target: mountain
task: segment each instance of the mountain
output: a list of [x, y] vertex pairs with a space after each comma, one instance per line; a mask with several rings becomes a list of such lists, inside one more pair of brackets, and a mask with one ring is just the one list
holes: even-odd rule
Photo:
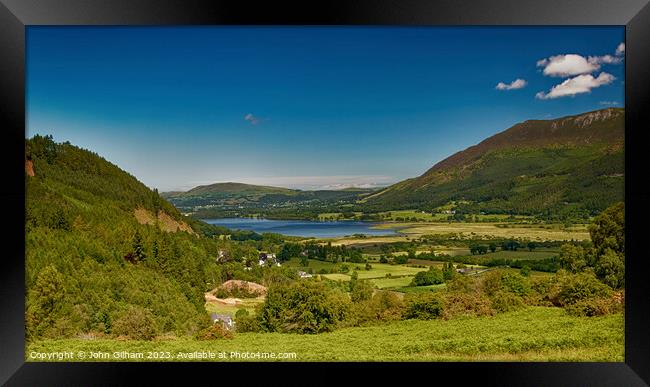
[[125, 171], [94, 153], [67, 143], [55, 143], [51, 137], [35, 136], [26, 140], [25, 181], [26, 186], [25, 251], [27, 301], [26, 322], [28, 338], [53, 337], [71, 337], [83, 334], [102, 335], [109, 334], [147, 337], [151, 334], [186, 335], [209, 323], [204, 307], [204, 293], [208, 288], [206, 284], [217, 275], [214, 259], [217, 250], [216, 239], [203, 237], [212, 227], [185, 217], [169, 203]]
[[199, 186], [184, 192], [168, 192], [161, 195], [182, 211], [197, 213], [206, 213], [205, 208], [217, 208], [221, 212], [217, 215], [222, 215], [224, 211], [247, 209], [253, 209], [257, 210], [281, 207], [300, 207], [323, 206], [346, 203], [350, 205], [374, 190], [361, 188], [348, 188], [340, 190], [302, 190], [228, 182]]
[[198, 186], [186, 192], [181, 193], [176, 196], [193, 196], [198, 195], [221, 194], [257, 195], [274, 194], [279, 194], [292, 195], [298, 192], [297, 190], [293, 190], [286, 188], [266, 186], [253, 185], [241, 183], [229, 182], [224, 183], [214, 183], [216, 184]]
[[611, 204], [624, 199], [624, 108], [609, 108], [551, 120], [530, 120], [520, 123], [481, 142], [441, 161], [420, 176], [394, 184], [361, 200], [366, 209], [394, 209], [417, 208], [431, 210], [450, 202], [460, 202], [459, 210], [469, 212], [511, 213], [545, 215], [549, 216], [575, 214], [588, 215], [602, 211]]

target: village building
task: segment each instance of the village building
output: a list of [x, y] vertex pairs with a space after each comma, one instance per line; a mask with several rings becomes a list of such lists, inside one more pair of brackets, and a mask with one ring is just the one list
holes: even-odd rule
[[229, 330], [233, 329], [235, 327], [235, 323], [231, 316], [226, 314], [223, 314], [211, 313], [211, 319], [213, 324], [217, 324], [218, 323], [222, 324], [223, 327]]
[[271, 253], [268, 253], [262, 252], [259, 254], [259, 258], [258, 262], [259, 266], [267, 265], [271, 264], [277, 266], [282, 266], [281, 265], [277, 259], [275, 254]]
[[231, 260], [230, 254], [228, 251], [224, 250], [219, 250], [217, 255], [216, 262], [219, 263], [227, 262]]
[[298, 271], [298, 274], [300, 278], [311, 278], [312, 276], [312, 274], [310, 274], [304, 271]]

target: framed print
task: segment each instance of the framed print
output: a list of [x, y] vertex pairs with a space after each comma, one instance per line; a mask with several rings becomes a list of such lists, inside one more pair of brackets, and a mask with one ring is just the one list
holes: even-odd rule
[[283, 3], [18, 1], [3, 0], [0, 9], [4, 186], [2, 194], [8, 214], [2, 282], [1, 380], [8, 385], [125, 384], [141, 373], [164, 382], [179, 372], [248, 383], [250, 378], [315, 380], [344, 371], [379, 378], [404, 372], [457, 376], [495, 385], [648, 385], [648, 289], [643, 247], [648, 198], [643, 153], [647, 133], [649, 8], [645, 1], [511, 2], [340, 2], [295, 6]]

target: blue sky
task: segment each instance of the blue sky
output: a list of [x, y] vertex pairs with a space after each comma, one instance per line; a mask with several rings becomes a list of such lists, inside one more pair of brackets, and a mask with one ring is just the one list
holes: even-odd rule
[[421, 174], [438, 161], [526, 119], [547, 119], [624, 104], [624, 27], [221, 27], [27, 27], [27, 135], [52, 134], [57, 141], [66, 141], [94, 151], [129, 172], [149, 186], [163, 191], [188, 189], [196, 185], [232, 181], [307, 189], [384, 185]]

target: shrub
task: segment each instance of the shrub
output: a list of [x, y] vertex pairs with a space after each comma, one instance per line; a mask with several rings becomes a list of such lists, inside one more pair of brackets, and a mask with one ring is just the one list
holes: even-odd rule
[[371, 299], [373, 294], [373, 288], [372, 284], [368, 281], [362, 280], [358, 280], [354, 281], [350, 281], [350, 297], [352, 302], [356, 302], [365, 301]]
[[560, 285], [556, 275], [552, 277], [542, 278], [533, 281], [531, 287], [532, 291], [528, 298], [528, 302], [533, 305], [546, 306], [554, 306], [557, 301], [557, 296], [560, 290]]
[[371, 299], [361, 302], [353, 304], [352, 312], [349, 319], [345, 325], [354, 326], [373, 324], [381, 322], [401, 320], [404, 314], [404, 304], [401, 298], [392, 292], [383, 291], [375, 293]]
[[623, 305], [610, 297], [593, 297], [591, 298], [587, 298], [566, 306], [565, 309], [568, 314], [576, 316], [587, 316], [585, 317], [600, 316], [624, 311], [623, 310]]
[[606, 285], [601, 282], [591, 273], [580, 273], [576, 275], [565, 275], [560, 278], [560, 287], [554, 304], [561, 306], [565, 306], [584, 300], [595, 297], [610, 297], [612, 293], [611, 289]]
[[349, 298], [343, 293], [334, 289], [329, 289], [321, 283], [312, 281], [301, 281], [288, 284], [277, 285], [269, 288], [266, 299], [259, 312], [259, 321], [262, 329], [271, 332], [316, 333], [331, 331], [345, 318], [350, 306]]
[[232, 332], [222, 326], [223, 325], [218, 323], [210, 326], [201, 330], [195, 335], [198, 340], [207, 340], [228, 339], [232, 339], [234, 335]]
[[608, 249], [620, 253], [624, 253], [625, 249], [625, 206], [623, 202], [619, 202], [609, 207], [595, 218], [589, 228], [590, 236], [598, 255], [600, 255]]
[[447, 283], [446, 287], [449, 292], [470, 292], [476, 290], [476, 282], [469, 277], [461, 275], [457, 275], [452, 280]]
[[386, 321], [401, 320], [404, 309], [404, 305], [402, 299], [394, 293], [385, 291], [383, 292], [379, 292], [371, 298], [371, 304], [373, 312], [377, 320]]
[[449, 281], [453, 279], [456, 274], [456, 272], [453, 266], [453, 262], [447, 262], [443, 264], [443, 268], [442, 272], [443, 274], [443, 278], [445, 281]]
[[236, 313], [235, 314], [235, 319], [244, 318], [250, 315], [250, 313], [245, 309], [238, 309]]
[[597, 276], [606, 284], [614, 289], [618, 289], [624, 287], [625, 273], [625, 263], [623, 254], [619, 254], [608, 248], [603, 254], [599, 256], [595, 267]]
[[492, 303], [492, 307], [495, 311], [500, 312], [507, 312], [516, 310], [520, 309], [524, 306], [523, 299], [515, 294], [511, 292], [503, 291], [499, 291], [490, 298]]
[[112, 331], [115, 335], [122, 336], [126, 336], [131, 339], [142, 340], [152, 340], [158, 333], [158, 331], [153, 314], [147, 309], [136, 306], [132, 306], [120, 315], [114, 322]]
[[489, 298], [477, 292], [462, 293], [460, 292], [450, 292], [445, 294], [443, 300], [444, 307], [442, 316], [444, 319], [448, 319], [459, 316], [480, 316], [493, 315], [496, 313]]
[[258, 317], [252, 315], [246, 314], [248, 315], [244, 315], [236, 316], [236, 332], [259, 332], [263, 330]]
[[506, 291], [511, 292], [520, 297], [523, 297], [529, 294], [531, 290], [530, 284], [527, 278], [517, 273], [510, 273], [499, 270], [494, 270], [486, 275], [483, 281], [483, 289], [488, 296], [491, 296], [500, 291]]
[[586, 258], [586, 253], [583, 247], [570, 244], [563, 244], [561, 247], [561, 251], [559, 256], [560, 262], [561, 267], [571, 272], [579, 272], [583, 270], [587, 265]]
[[414, 293], [410, 294], [405, 298], [406, 308], [404, 315], [404, 318], [409, 319], [417, 319], [426, 320], [438, 318], [443, 314], [443, 304], [439, 296], [433, 293], [426, 292], [424, 293]]
[[505, 290], [511, 292], [520, 297], [523, 297], [527, 295], [531, 292], [531, 287], [529, 282], [527, 278], [522, 275], [518, 273], [507, 273], [502, 276], [501, 281]]
[[408, 262], [408, 258], [410, 258], [406, 255], [399, 255], [395, 257], [394, 257], [393, 261], [397, 264], [405, 264]]
[[417, 273], [414, 277], [412, 281], [411, 286], [424, 286], [436, 284], [440, 284], [444, 282], [443, 274], [441, 270], [433, 266], [432, 265], [428, 271], [422, 271]]

